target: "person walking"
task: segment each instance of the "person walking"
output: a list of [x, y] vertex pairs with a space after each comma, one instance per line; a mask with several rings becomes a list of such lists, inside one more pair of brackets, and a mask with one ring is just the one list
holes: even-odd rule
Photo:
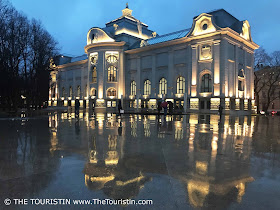
[[164, 116], [168, 115], [167, 114], [168, 102], [164, 101], [161, 103], [161, 106], [164, 110]]
[[162, 108], [161, 106], [161, 102], [159, 100], [157, 104], [158, 115], [160, 115], [160, 112]]
[[169, 114], [171, 114], [172, 116], [173, 112], [173, 104], [170, 100], [169, 107]]
[[118, 110], [120, 116], [121, 114], [122, 107], [121, 100], [119, 100], [118, 105]]
[[75, 102], [75, 115], [78, 116], [79, 114], [80, 103], [78, 99], [76, 99]]

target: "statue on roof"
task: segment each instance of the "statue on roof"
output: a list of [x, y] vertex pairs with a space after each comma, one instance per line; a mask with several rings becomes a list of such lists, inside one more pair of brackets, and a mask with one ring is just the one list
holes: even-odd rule
[[128, 3], [126, 3], [126, 8], [130, 8], [128, 6]]

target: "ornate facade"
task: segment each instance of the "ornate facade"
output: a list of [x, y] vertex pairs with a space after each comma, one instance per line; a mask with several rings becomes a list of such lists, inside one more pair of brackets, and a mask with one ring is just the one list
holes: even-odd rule
[[161, 36], [149, 29], [147, 25], [132, 16], [132, 10], [127, 7], [122, 11], [122, 16], [106, 24], [105, 28], [92, 27], [87, 34], [87, 44], [85, 48], [85, 55], [73, 58], [65, 56], [61, 56], [54, 66], [51, 74], [49, 106], [74, 106], [75, 99], [79, 99], [81, 105], [85, 108], [95, 107], [105, 110], [115, 109], [118, 100], [122, 101], [125, 110], [138, 110], [145, 109], [151, 111], [156, 109], [158, 101], [163, 99], [173, 102], [175, 110], [187, 111], [217, 112], [219, 105], [223, 106], [226, 112], [237, 111], [250, 113], [254, 108], [254, 79], [253, 75], [254, 51], [259, 46], [252, 41], [250, 26], [247, 20], [241, 22], [223, 9], [201, 14], [193, 19], [192, 27]]

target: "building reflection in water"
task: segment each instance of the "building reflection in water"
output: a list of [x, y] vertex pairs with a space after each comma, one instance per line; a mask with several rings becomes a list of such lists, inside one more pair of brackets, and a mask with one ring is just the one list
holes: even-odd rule
[[[0, 126], [1, 130], [0, 153], [0, 200], [3, 200], [8, 197], [11, 198], [26, 198], [35, 194], [47, 188], [47, 187], [55, 178], [55, 173], [59, 167], [60, 163], [60, 157], [54, 153], [58, 144], [57, 135], [58, 115], [53, 115], [48, 118], [40, 119], [33, 119], [25, 118], [25, 116], [20, 116], [23, 118], [18, 118], [0, 119]], [[49, 173], [43, 173], [47, 171]]]
[[[187, 201], [194, 207], [219, 207], [224, 208], [233, 202], [241, 203], [246, 190], [246, 185], [254, 180], [250, 175], [249, 167], [250, 161], [252, 136], [254, 128], [255, 118], [246, 116], [224, 116], [220, 119], [219, 115], [198, 115], [194, 114], [181, 116], [164, 116], [142, 115], [126, 115], [121, 117], [113, 114], [99, 113], [93, 116], [89, 115], [80, 118], [86, 121], [87, 129], [84, 136], [88, 136], [88, 160], [84, 167], [85, 185], [92, 190], [101, 190], [109, 197], [115, 199], [135, 198], [148, 182], [154, 182], [151, 173], [167, 175], [179, 180], [185, 188]], [[57, 130], [57, 116], [50, 116], [50, 124], [53, 130]], [[62, 113], [61, 120], [72, 120], [72, 117]], [[58, 144], [53, 136], [52, 141], [53, 148]]]

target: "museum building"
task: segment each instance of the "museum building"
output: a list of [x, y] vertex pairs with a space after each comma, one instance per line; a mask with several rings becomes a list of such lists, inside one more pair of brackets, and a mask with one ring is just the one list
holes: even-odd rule
[[147, 25], [132, 16], [132, 10], [127, 7], [122, 10], [122, 16], [107, 23], [105, 28], [93, 27], [87, 32], [87, 43], [84, 48], [86, 54], [78, 57], [60, 56], [51, 62], [49, 101], [49, 106], [74, 106], [77, 98], [82, 108], [93, 108], [108, 111], [115, 110], [120, 99], [125, 110], [137, 111], [144, 110], [149, 111], [156, 110], [158, 102], [164, 100], [172, 102], [175, 110], [180, 110], [184, 112], [217, 112], [219, 105], [223, 106], [226, 113], [232, 112], [249, 113], [255, 109], [254, 92], [254, 52], [259, 46], [252, 41], [250, 26], [248, 20], [240, 21], [223, 9], [201, 14], [193, 18], [193, 23], [191, 28], [178, 31], [163, 35], [159, 35], [154, 31], [149, 29]]

